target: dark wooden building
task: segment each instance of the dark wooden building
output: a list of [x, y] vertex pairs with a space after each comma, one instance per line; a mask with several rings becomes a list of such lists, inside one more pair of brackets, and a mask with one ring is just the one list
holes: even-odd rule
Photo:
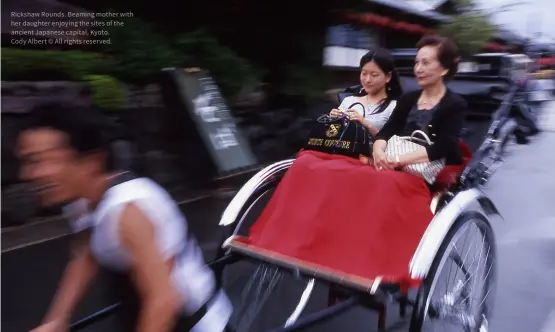
[[346, 10], [338, 13], [332, 25], [328, 28], [327, 37], [323, 58], [323, 65], [331, 71], [334, 77], [333, 82], [333, 88], [338, 88], [351, 84], [357, 83], [359, 59], [368, 51], [379, 47], [388, 49], [413, 48], [419, 39], [426, 34], [434, 34], [438, 26], [449, 21], [449, 16], [436, 12], [424, 3], [406, 0], [369, 0], [364, 7], [356, 10]]

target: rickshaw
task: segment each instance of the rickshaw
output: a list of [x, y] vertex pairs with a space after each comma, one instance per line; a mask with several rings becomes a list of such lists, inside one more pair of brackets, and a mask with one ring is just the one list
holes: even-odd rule
[[[300, 283], [307, 282], [294, 308], [273, 331], [299, 331], [324, 322], [352, 307], [360, 306], [378, 311], [378, 331], [386, 331], [387, 303], [398, 302], [400, 316], [406, 316], [408, 306], [412, 306], [412, 312], [408, 328], [410, 332], [426, 331], [427, 324], [450, 322], [467, 331], [487, 331], [493, 303], [493, 292], [495, 281], [495, 242], [491, 223], [493, 219], [500, 216], [494, 204], [481, 190], [493, 173], [502, 162], [503, 148], [515, 124], [508, 124], [507, 118], [515, 90], [510, 81], [504, 78], [470, 77], [466, 76], [466, 86], [474, 87], [469, 92], [459, 91], [467, 98], [481, 100], [470, 105], [479, 108], [469, 116], [486, 118], [489, 126], [479, 134], [486, 138], [473, 149], [472, 157], [462, 171], [454, 174], [440, 173], [430, 207], [434, 215], [419, 243], [407, 268], [412, 278], [419, 281], [415, 287], [416, 295], [409, 296], [411, 289], [404, 283], [378, 275], [366, 276], [341, 273], [330, 268], [268, 250], [250, 243], [248, 235], [249, 223], [257, 220], [250, 215], [267, 201], [295, 160], [284, 160], [267, 166], [250, 179], [238, 192], [223, 213], [220, 223], [227, 231], [222, 242], [222, 247], [213, 265], [224, 287], [236, 288], [237, 282], [231, 287], [228, 268], [237, 262], [248, 261], [256, 267], [250, 278], [243, 280], [239, 300], [234, 303], [236, 311], [234, 326], [238, 331], [266, 331], [253, 323], [263, 304], [249, 311], [245, 308], [262, 299], [266, 301], [286, 274]], [[459, 253], [463, 231], [473, 227], [478, 232], [470, 239], [481, 242], [480, 259], [484, 259], [484, 268], [478, 272], [470, 272], [476, 262], [476, 258], [469, 264], [467, 255]], [[314, 313], [302, 315], [315, 288], [315, 283], [327, 284], [329, 288], [327, 307]], [[450, 260], [458, 271], [449, 270], [459, 276], [455, 284], [437, 299], [433, 300], [436, 291], [444, 284], [446, 264]], [[350, 87], [338, 96], [340, 100], [355, 91], [358, 87]], [[468, 287], [470, 283], [483, 285], [483, 289], [476, 293]], [[472, 303], [479, 303], [475, 313], [464, 312], [472, 307]], [[283, 303], [273, 303], [269, 301], [268, 305], [275, 308], [283, 307]], [[277, 312], [263, 319], [276, 321]], [[461, 138], [461, 149], [471, 149]], [[478, 91], [473, 80], [481, 83], [482, 91]], [[490, 97], [495, 91], [500, 100]], [[409, 84], [410, 78], [404, 81], [405, 89]], [[253, 295], [256, 300], [248, 298]], [[497, 106], [493, 111], [492, 104]]]
[[[408, 284], [391, 276], [350, 274], [281, 254], [249, 243], [249, 230], [295, 160], [289, 159], [276, 162], [260, 170], [241, 187], [222, 214], [219, 224], [222, 230], [221, 247], [210, 264], [218, 282], [229, 294], [234, 306], [234, 313], [230, 326], [232, 332], [297, 331], [311, 329], [322, 330], [324, 323], [355, 307], [367, 308], [378, 312], [378, 331], [386, 331], [388, 306], [393, 303], [398, 304], [399, 316], [408, 318], [408, 308], [412, 307], [407, 328], [409, 332], [427, 331], [430, 326], [451, 324], [463, 331], [486, 332], [491, 318], [496, 277], [496, 249], [492, 221], [501, 215], [491, 200], [481, 189], [502, 162], [503, 145], [511, 133], [507, 128], [507, 118], [514, 92], [509, 80], [482, 78], [482, 91], [476, 90], [471, 78], [470, 85], [475, 88], [461, 94], [467, 98], [486, 99], [480, 104], [488, 106], [473, 114], [487, 119], [488, 127], [479, 133], [485, 138], [475, 147], [471, 147], [461, 138], [461, 147], [470, 157], [461, 172], [448, 170], [438, 175], [430, 205], [433, 216], [407, 264], [405, 269], [415, 283]], [[72, 325], [71, 331], [78, 331], [117, 310], [117, 303]], [[356, 86], [339, 95], [340, 99], [357, 90]], [[406, 90], [410, 90], [411, 77], [402, 82]], [[497, 91], [499, 99], [485, 97]], [[319, 310], [308, 313], [309, 308], [319, 306]], [[266, 307], [271, 311], [266, 315], [260, 314]], [[278, 292], [280, 286], [289, 288]], [[470, 240], [473, 246], [465, 247]], [[331, 248], [340, 252], [342, 248]]]

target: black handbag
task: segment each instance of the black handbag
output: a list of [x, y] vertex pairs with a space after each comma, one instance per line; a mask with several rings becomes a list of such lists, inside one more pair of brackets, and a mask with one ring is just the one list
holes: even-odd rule
[[[356, 121], [349, 121], [345, 114], [339, 118], [332, 118], [326, 114], [319, 117], [313, 126], [303, 147], [306, 150], [313, 150], [331, 154], [339, 154], [358, 159], [362, 155], [368, 157], [371, 155], [371, 136], [366, 128]], [[363, 117], [366, 113], [363, 104], [357, 102], [348, 107], [349, 110], [356, 106], [362, 107]]]

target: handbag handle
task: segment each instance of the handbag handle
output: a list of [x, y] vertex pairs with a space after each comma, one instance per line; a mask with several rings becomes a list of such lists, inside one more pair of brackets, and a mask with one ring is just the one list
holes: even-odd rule
[[426, 133], [421, 130], [416, 130], [410, 135], [411, 139], [417, 139], [418, 141], [418, 138], [413, 137], [417, 134], [421, 134], [429, 145], [432, 145], [432, 143], [430, 139]]
[[[420, 130], [416, 130], [410, 135], [412, 136], [407, 136], [401, 137], [399, 138], [406, 140], [417, 141], [423, 143], [428, 143], [426, 144], [431, 145], [433, 144], [429, 138], [427, 134]], [[414, 136], [417, 134], [423, 135], [424, 139], [418, 138]]]
[[366, 114], [365, 108], [363, 104], [359, 102], [356, 102], [354, 103], [347, 108], [348, 109], [352, 109], [353, 106], [360, 105], [362, 107], [363, 113], [363, 119], [365, 116], [365, 112]]

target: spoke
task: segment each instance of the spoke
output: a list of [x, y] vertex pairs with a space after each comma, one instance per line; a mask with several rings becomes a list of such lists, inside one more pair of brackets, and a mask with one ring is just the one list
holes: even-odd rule
[[278, 268], [268, 266], [261, 264], [257, 268], [244, 289], [241, 298], [240, 308], [237, 312], [237, 332], [249, 331], [251, 325], [264, 305], [279, 283], [282, 279], [283, 275]]
[[[492, 287], [490, 284], [486, 291], [482, 290], [483, 296], [482, 300], [478, 299], [476, 300], [481, 302], [476, 306], [476, 314], [478, 315], [482, 314], [482, 316], [484, 316], [481, 311], [481, 308], [483, 304], [484, 304], [492, 289]], [[488, 280], [490, 272], [492, 271], [493, 265], [493, 261], [489, 266], [486, 273], [485, 274], [483, 279], [484, 281], [484, 286], [483, 284], [484, 289], [488, 286], [486, 282]], [[488, 246], [488, 250], [484, 261], [484, 265], [486, 265], [487, 264], [489, 255], [491, 248], [492, 247]], [[486, 266], [484, 266], [484, 270], [486, 270]], [[487, 320], [486, 323], [487, 325]]]
[[[494, 264], [490, 255], [493, 249], [488, 241], [488, 230], [483, 228], [479, 224], [470, 222], [461, 228], [459, 235], [449, 247], [449, 252], [444, 253], [453, 265], [449, 267], [444, 265], [441, 273], [445, 275], [448, 271], [448, 279], [445, 285], [446, 289], [444, 294], [437, 283], [433, 292], [438, 299], [429, 304], [427, 316], [435, 320], [435, 323], [431, 323], [434, 330], [451, 331], [446, 328], [452, 325], [457, 326], [459, 331], [473, 332], [479, 327], [481, 332], [487, 324], [487, 320], [483, 312], [484, 304], [492, 289], [489, 280]], [[470, 234], [470, 224], [476, 225], [476, 233], [483, 239], [474, 239], [476, 236]], [[454, 264], [460, 270], [452, 269]], [[463, 236], [462, 231], [468, 232]], [[454, 279], [450, 278], [454, 273]]]
[[[478, 261], [477, 266], [477, 270], [479, 269], [479, 264], [481, 260], [484, 244], [486, 239], [485, 235], [484, 235], [481, 247]], [[478, 279], [476, 278], [474, 278], [473, 284], [470, 294], [467, 295], [463, 300], [463, 302], [468, 300], [472, 294], [476, 285], [476, 283]], [[490, 248], [488, 245], [488, 256]], [[475, 274], [476, 275], [478, 273], [475, 273]], [[479, 271], [475, 271], [477, 272]]]
[[[490, 285], [480, 304], [479, 303], [478, 308], [480, 308], [484, 303], [489, 295], [489, 294], [493, 287]], [[488, 280], [489, 276], [490, 273], [493, 267], [493, 262], [492, 262], [487, 272], [485, 278], [484, 276], [484, 280]], [[488, 254], [489, 256], [489, 252], [488, 250]], [[486, 258], [488, 257], [487, 255]], [[487, 259], [486, 260], [487, 262]]]
[[[464, 296], [463, 294], [464, 298], [460, 303], [464, 303], [469, 299], [473, 292], [474, 287], [471, 288], [470, 293], [468, 290], [468, 286], [469, 282], [473, 279], [473, 285], [475, 285], [477, 280], [477, 279], [472, 277], [475, 275], [469, 273], [468, 277], [465, 281], [462, 286], [464, 287]], [[484, 244], [486, 238], [484, 235], [482, 242], [480, 251], [479, 258], [477, 265], [479, 268], [479, 262], [481, 261], [481, 257]], [[473, 260], [470, 264], [469, 268], [473, 267], [476, 260], [475, 254]], [[465, 261], [467, 256], [468, 258], [468, 253], [470, 252], [470, 247], [465, 257]], [[464, 260], [461, 264], [464, 266]]]
[[246, 304], [246, 299], [248, 295], [250, 292], [250, 290], [255, 282], [257, 277], [260, 273], [261, 271], [264, 267], [264, 265], [260, 264], [255, 271], [253, 275], [249, 280], [249, 281], [243, 290], [241, 297], [241, 302], [242, 304]]
[[471, 278], [471, 275], [466, 268], [462, 259], [457, 250], [453, 250], [451, 254], [451, 257], [453, 260], [458, 266], [464, 274], [466, 278], [465, 280], [467, 280]]
[[[451, 264], [449, 269], [449, 273], [447, 281], [446, 290], [445, 290], [447, 293], [448, 289], [448, 285], [450, 284], [451, 278], [451, 274], [453, 265]], [[456, 242], [454, 243], [452, 243], [452, 250], [458, 251]], [[466, 233], [463, 245], [463, 248], [466, 243], [468, 239], [468, 233]], [[463, 229], [465, 233], [471, 225], [466, 225], [464, 229]], [[463, 267], [467, 256], [465, 254], [465, 258], [464, 258], [462, 263]], [[456, 273], [454, 277], [456, 278]]]

